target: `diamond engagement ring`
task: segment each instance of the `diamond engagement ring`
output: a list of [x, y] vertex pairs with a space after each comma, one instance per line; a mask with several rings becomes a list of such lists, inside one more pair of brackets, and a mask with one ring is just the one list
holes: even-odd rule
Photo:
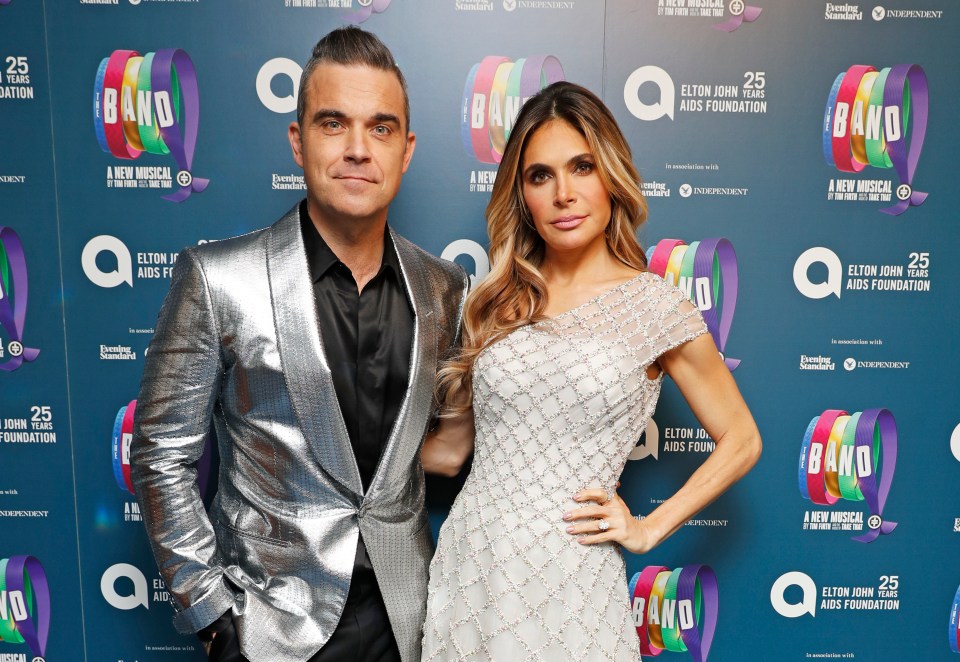
[[608, 521], [604, 519], [598, 519], [597, 524], [599, 531], [603, 532], [608, 530], [611, 527]]

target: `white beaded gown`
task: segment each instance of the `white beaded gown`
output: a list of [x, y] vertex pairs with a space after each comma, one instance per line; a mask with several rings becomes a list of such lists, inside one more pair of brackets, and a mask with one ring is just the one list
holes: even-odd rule
[[619, 544], [581, 545], [567, 531], [561, 514], [576, 506], [571, 497], [585, 487], [615, 487], [629, 455], [655, 408], [663, 377], [649, 380], [645, 369], [661, 354], [707, 331], [698, 310], [676, 289], [654, 274], [644, 273], [556, 317], [523, 327], [482, 351], [474, 366], [475, 453], [471, 472], [440, 531], [438, 547], [431, 564], [422, 660], [494, 660], [498, 661], [639, 660], [639, 643], [629, 610], [624, 562]]

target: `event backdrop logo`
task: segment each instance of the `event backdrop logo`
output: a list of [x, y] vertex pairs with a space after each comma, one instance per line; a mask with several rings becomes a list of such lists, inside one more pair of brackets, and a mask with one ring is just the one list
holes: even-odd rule
[[[100, 585], [101, 592], [106, 602], [116, 609], [127, 611], [135, 609], [141, 606], [149, 610], [149, 600], [147, 581], [145, 576], [137, 567], [127, 563], [119, 563], [111, 566], [102, 575]], [[117, 580], [122, 578], [128, 580], [121, 583], [125, 590], [132, 584], [133, 593], [121, 594], [116, 587]]]
[[891, 487], [896, 466], [898, 442], [896, 421], [888, 409], [869, 409], [851, 414], [841, 410], [827, 410], [811, 420], [803, 437], [799, 465], [799, 488], [802, 496], [818, 505], [832, 506], [842, 499], [856, 502], [865, 501], [870, 514], [867, 521], [869, 532], [851, 539], [867, 544], [893, 531], [898, 523], [883, 520], [882, 513]]
[[948, 635], [949, 644], [951, 649], [954, 653], [960, 653], [960, 613], [960, 588], [958, 588], [954, 598], [950, 612]]
[[[680, 288], [700, 310], [719, 351], [724, 355], [737, 303], [738, 289], [738, 266], [736, 254], [731, 243], [726, 238], [709, 238], [686, 245], [683, 241], [675, 239], [664, 239], [648, 249], [648, 271], [662, 277], [669, 283]], [[725, 364], [731, 372], [739, 366], [741, 360], [724, 357]]]
[[763, 10], [758, 7], [746, 5], [742, 0], [730, 0], [728, 7], [731, 17], [727, 20], [721, 23], [712, 26], [716, 29], [730, 33], [738, 29], [744, 23], [751, 23], [757, 20]]
[[49, 633], [51, 612], [49, 587], [44, 570], [39, 560], [34, 557], [21, 555], [0, 560], [0, 641], [10, 644], [26, 644], [34, 657], [42, 657], [45, 653]]
[[353, 23], [364, 23], [374, 13], [383, 13], [389, 6], [392, 0], [356, 0], [361, 9], [347, 15], [347, 21]]
[[0, 226], [0, 324], [8, 339], [6, 350], [10, 358], [0, 363], [0, 370], [11, 372], [17, 369], [25, 362], [32, 362], [38, 357], [39, 349], [24, 347], [23, 342], [23, 335], [28, 299], [28, 277], [24, 252], [19, 236], [12, 228]]
[[[717, 579], [713, 570], [707, 565], [694, 565], [672, 570], [662, 566], [648, 566], [632, 577], [629, 587], [634, 624], [640, 640], [640, 653], [645, 656], [655, 656], [666, 650], [673, 652], [689, 652], [694, 662], [706, 662], [713, 640], [718, 618], [719, 600]], [[702, 633], [698, 627], [702, 623]]]
[[[781, 615], [788, 618], [796, 618], [806, 614], [816, 617], [817, 588], [815, 582], [809, 575], [798, 571], [793, 571], [781, 575], [772, 585], [770, 594], [771, 606]], [[800, 603], [790, 603], [786, 601], [785, 595], [788, 588], [796, 585], [802, 592], [802, 597]]]
[[115, 418], [112, 437], [112, 462], [114, 478], [119, 488], [134, 495], [134, 490], [131, 477], [130, 458], [130, 450], [133, 434], [133, 426], [136, 407], [136, 400], [132, 400], [126, 405], [120, 408]]
[[[130, 458], [137, 401], [133, 400], [118, 410], [113, 426], [111, 449], [112, 465], [115, 482], [121, 491], [135, 494], [132, 482]], [[196, 465], [197, 483], [201, 496], [206, 495], [212, 468], [213, 449], [210, 437], [205, 442], [204, 451]]]
[[199, 93], [196, 72], [190, 56], [182, 49], [163, 49], [142, 56], [134, 50], [117, 50], [101, 61], [96, 76], [93, 98], [94, 128], [101, 149], [117, 158], [135, 160], [144, 152], [157, 155], [171, 155], [178, 170], [175, 178], [180, 189], [163, 197], [167, 200], [180, 202], [188, 198], [192, 192], [202, 192], [210, 181], [193, 176], [192, 167], [198, 134], [199, 114]]
[[896, 190], [898, 203], [880, 210], [891, 215], [903, 214], [910, 206], [921, 206], [928, 194], [913, 190], [913, 181], [923, 145], [928, 119], [928, 82], [924, 70], [917, 64], [899, 64], [878, 70], [868, 65], [855, 65], [837, 76], [829, 93], [823, 122], [822, 143], [825, 162], [843, 172], [859, 173], [869, 166], [881, 169], [894, 168], [900, 183]]
[[511, 62], [508, 58], [499, 56], [488, 56], [472, 67], [467, 77], [463, 93], [461, 119], [461, 137], [466, 153], [483, 163], [499, 163], [521, 106], [532, 96], [545, 87], [564, 78], [564, 71], [558, 59], [553, 56], [535, 56]]

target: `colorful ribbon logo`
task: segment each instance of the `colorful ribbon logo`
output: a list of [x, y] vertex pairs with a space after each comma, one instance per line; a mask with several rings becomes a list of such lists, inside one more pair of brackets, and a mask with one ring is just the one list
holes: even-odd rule
[[955, 653], [960, 653], [960, 587], [958, 587], [951, 607], [948, 631], [948, 638], [951, 650]]
[[[900, 182], [897, 191], [898, 204], [880, 210], [891, 215], [900, 215], [910, 207], [921, 205], [929, 194], [913, 190], [912, 184], [922, 149], [928, 120], [928, 82], [924, 70], [917, 64], [900, 64], [879, 70], [867, 65], [855, 65], [837, 76], [829, 94], [824, 117], [822, 145], [826, 162], [844, 172], [860, 173], [868, 165], [878, 168], [895, 170]], [[914, 123], [910, 127], [911, 114]]]
[[532, 96], [552, 83], [563, 80], [564, 74], [562, 66], [558, 59], [552, 56], [535, 56], [511, 62], [508, 58], [499, 56], [487, 56], [479, 63], [474, 65], [467, 76], [462, 100], [461, 131], [462, 142], [467, 154], [484, 163], [499, 163], [521, 106]]
[[[693, 565], [672, 570], [662, 566], [648, 566], [630, 580], [629, 587], [634, 623], [640, 640], [640, 651], [642, 655], [655, 656], [666, 650], [673, 652], [689, 652], [694, 662], [706, 662], [716, 630], [719, 605], [718, 584], [714, 571], [707, 565]], [[698, 628], [702, 621], [702, 633]]]
[[202, 192], [210, 181], [191, 175], [198, 132], [199, 114], [199, 92], [195, 68], [188, 54], [180, 49], [165, 49], [141, 56], [136, 51], [117, 50], [100, 62], [96, 77], [93, 99], [94, 125], [98, 142], [102, 150], [122, 159], [136, 159], [144, 152], [160, 155], [171, 154], [178, 169], [176, 179], [180, 189], [162, 198], [179, 203], [195, 192]]
[[732, 0], [729, 4], [729, 10], [731, 13], [731, 18], [721, 23], [713, 25], [713, 28], [729, 33], [738, 29], [744, 22], [751, 23], [757, 20], [762, 11], [762, 8], [747, 5], [741, 0]]
[[43, 568], [39, 560], [31, 556], [15, 556], [0, 560], [0, 640], [13, 644], [25, 643], [31, 651], [33, 656], [44, 656], [49, 634], [51, 608], [48, 582]]
[[[133, 400], [119, 409], [115, 418], [113, 428], [111, 449], [113, 473], [115, 481], [121, 491], [135, 494], [132, 482], [130, 458], [137, 401]], [[204, 452], [196, 464], [198, 490], [201, 496], [205, 496], [210, 477], [213, 452], [211, 438], [207, 437]]]
[[686, 245], [683, 241], [675, 239], [664, 239], [648, 249], [647, 254], [649, 271], [662, 277], [669, 283], [680, 288], [701, 311], [709, 331], [729, 370], [733, 371], [739, 366], [740, 360], [725, 357], [725, 351], [736, 307], [738, 292], [738, 266], [736, 254], [731, 243], [726, 238], [710, 238]]
[[136, 407], [136, 400], [133, 400], [119, 409], [114, 422], [112, 438], [112, 464], [115, 481], [121, 490], [134, 494], [134, 490], [131, 477], [130, 458], [130, 450], [132, 439], [134, 418]]
[[5, 331], [8, 337], [7, 350], [11, 358], [0, 364], [0, 370], [11, 372], [17, 369], [25, 362], [33, 362], [37, 357], [40, 349], [28, 348], [23, 345], [23, 334], [28, 298], [28, 277], [23, 247], [18, 235], [12, 228], [0, 226], [0, 325]]
[[896, 522], [882, 520], [882, 513], [892, 482], [896, 466], [898, 439], [896, 421], [888, 409], [869, 409], [851, 414], [841, 410], [827, 410], [811, 420], [803, 437], [799, 466], [799, 487], [802, 496], [818, 505], [832, 505], [841, 499], [866, 502], [869, 512], [867, 533], [851, 538], [859, 542], [868, 543], [892, 532], [897, 526]]

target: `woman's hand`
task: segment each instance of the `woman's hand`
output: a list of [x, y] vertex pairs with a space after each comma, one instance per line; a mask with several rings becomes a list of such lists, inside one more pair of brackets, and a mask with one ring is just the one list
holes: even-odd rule
[[596, 544], [606, 542], [617, 542], [630, 552], [640, 554], [647, 552], [655, 546], [656, 542], [644, 523], [633, 517], [624, 501], [616, 493], [608, 494], [607, 490], [602, 488], [593, 488], [580, 491], [572, 498], [579, 503], [593, 501], [598, 505], [589, 505], [574, 509], [564, 514], [563, 520], [572, 523], [567, 528], [567, 532], [575, 536], [581, 536], [576, 540], [581, 544]]

